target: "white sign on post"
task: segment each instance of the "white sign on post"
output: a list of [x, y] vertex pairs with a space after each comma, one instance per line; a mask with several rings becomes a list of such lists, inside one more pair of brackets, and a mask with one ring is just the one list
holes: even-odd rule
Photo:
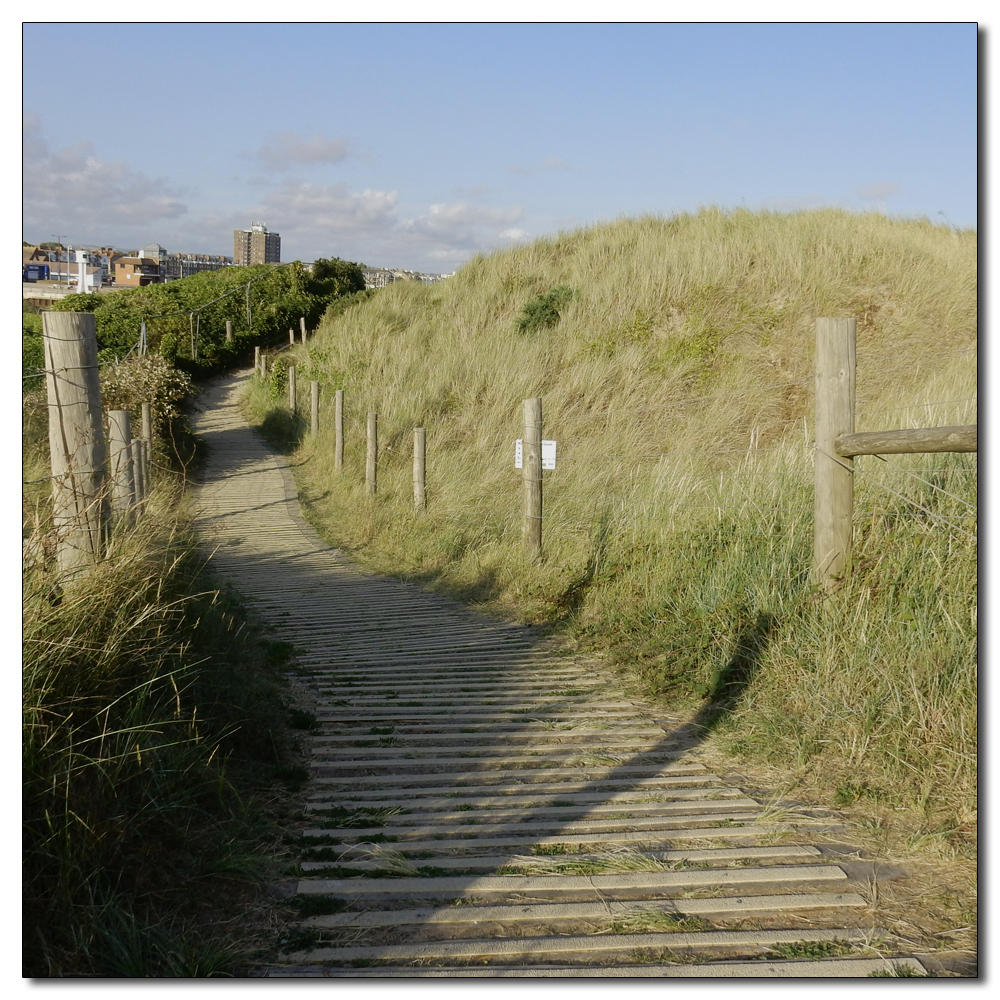
[[[556, 466], [556, 441], [543, 440], [541, 443], [542, 447], [541, 466], [543, 470], [553, 470]], [[516, 439], [515, 444], [515, 468], [519, 469], [523, 467], [523, 448], [522, 439]]]

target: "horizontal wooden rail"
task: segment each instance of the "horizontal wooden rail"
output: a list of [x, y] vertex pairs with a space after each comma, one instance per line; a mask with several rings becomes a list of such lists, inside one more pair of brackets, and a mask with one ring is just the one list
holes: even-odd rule
[[942, 427], [841, 434], [835, 439], [835, 453], [843, 458], [863, 455], [907, 454], [951, 452], [977, 452], [977, 425], [963, 425]]

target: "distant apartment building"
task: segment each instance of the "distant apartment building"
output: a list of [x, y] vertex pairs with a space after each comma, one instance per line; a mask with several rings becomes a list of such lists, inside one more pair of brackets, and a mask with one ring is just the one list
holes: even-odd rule
[[386, 286], [396, 280], [396, 276], [391, 270], [383, 268], [364, 268], [362, 273], [365, 283], [366, 289], [387, 287]]
[[250, 228], [245, 230], [234, 230], [234, 251], [233, 258], [236, 265], [243, 266], [262, 264], [280, 263], [280, 234], [271, 233], [262, 222], [252, 222]]
[[139, 257], [157, 261], [161, 280], [165, 282], [176, 280], [204, 271], [212, 271], [235, 265], [233, 258], [220, 255], [215, 255], [184, 253], [169, 253], [159, 244], [153, 243], [142, 248]]

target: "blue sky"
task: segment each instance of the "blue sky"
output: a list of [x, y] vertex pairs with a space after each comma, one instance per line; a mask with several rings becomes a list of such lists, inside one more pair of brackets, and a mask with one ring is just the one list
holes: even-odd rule
[[[26, 87], [24, 238], [134, 248], [155, 240], [171, 250], [231, 254], [232, 231], [259, 219], [282, 236], [282, 260], [337, 256], [372, 264], [448, 273], [478, 252], [624, 215], [692, 211], [705, 204], [786, 210], [827, 206], [928, 218], [966, 228], [977, 221], [977, 29], [975, 24], [860, 23], [370, 24], [28, 23], [23, 33], [25, 76], [46, 85]], [[49, 96], [63, 81], [81, 100], [54, 102]]]

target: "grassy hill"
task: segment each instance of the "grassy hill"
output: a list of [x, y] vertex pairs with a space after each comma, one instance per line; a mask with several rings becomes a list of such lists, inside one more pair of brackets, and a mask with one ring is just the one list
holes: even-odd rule
[[[292, 354], [300, 382], [317, 379], [324, 394], [324, 424], [314, 440], [283, 413], [279, 386], [256, 383], [247, 402], [263, 427], [292, 434], [299, 482], [311, 516], [331, 540], [373, 569], [445, 589], [502, 616], [544, 623], [610, 656], [645, 693], [697, 714], [720, 748], [809, 777], [841, 805], [856, 800], [913, 811], [916, 835], [946, 854], [971, 850], [975, 816], [976, 455], [931, 455], [857, 459], [854, 575], [828, 596], [808, 587], [812, 534], [812, 408], [814, 319], [825, 315], [858, 319], [858, 431], [976, 422], [976, 232], [832, 210], [788, 215], [704, 210], [698, 214], [616, 221], [475, 259], [447, 281], [432, 285], [401, 282], [323, 322], [311, 343]], [[513, 467], [513, 441], [522, 435], [521, 400], [543, 398], [544, 437], [558, 441], [557, 469], [545, 473], [544, 562], [532, 566], [521, 554], [521, 473]], [[427, 427], [427, 511], [412, 509], [412, 430]], [[379, 414], [379, 493], [374, 500], [364, 496], [365, 413]], [[332, 393], [345, 389], [347, 444], [344, 473], [334, 471]]]

